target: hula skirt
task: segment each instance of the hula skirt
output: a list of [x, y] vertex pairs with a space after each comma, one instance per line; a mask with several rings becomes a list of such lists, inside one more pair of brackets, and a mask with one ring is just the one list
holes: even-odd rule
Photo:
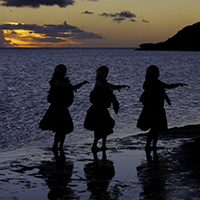
[[98, 107], [93, 105], [88, 109], [86, 116], [84, 124], [84, 127], [88, 130], [92, 131], [96, 131], [101, 132], [108, 135], [109, 134], [113, 133], [113, 129], [115, 124], [115, 122], [112, 117], [111, 117], [109, 112], [107, 108], [102, 107]]
[[39, 127], [43, 130], [50, 130], [54, 132], [59, 131], [61, 131], [67, 134], [73, 131], [74, 126], [73, 123], [71, 116], [67, 107], [64, 106], [50, 105], [44, 116], [41, 121], [40, 120]]
[[146, 131], [149, 129], [157, 131], [162, 131], [167, 130], [168, 127], [167, 122], [165, 110], [163, 106], [155, 107], [153, 107], [145, 105], [144, 106], [140, 115], [137, 122], [137, 127], [142, 130], [145, 131]]

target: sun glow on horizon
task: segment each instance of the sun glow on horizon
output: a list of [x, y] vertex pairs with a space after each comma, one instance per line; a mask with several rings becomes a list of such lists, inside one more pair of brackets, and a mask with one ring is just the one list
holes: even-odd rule
[[[56, 40], [60, 40], [63, 42], [49, 42], [47, 41], [53, 39], [49, 36], [45, 36], [45, 34], [35, 33], [35, 32], [31, 30], [15, 29], [13, 30], [3, 30], [5, 40], [9, 41], [10, 45], [14, 47], [29, 48], [51, 47], [53, 48], [64, 47], [68, 47], [73, 45], [76, 46], [81, 44], [80, 42], [76, 42], [71, 39], [71, 37], [65, 38], [59, 37], [55, 37]], [[64, 32], [61, 34], [65, 35], [69, 35], [72, 33], [70, 32]], [[18, 23], [14, 23], [10, 22], [8, 23], [11, 24], [18, 25]]]
[[[4, 22], [3, 24], [18, 25], [21, 23], [13, 22]], [[22, 22], [21, 24], [23, 24]]]

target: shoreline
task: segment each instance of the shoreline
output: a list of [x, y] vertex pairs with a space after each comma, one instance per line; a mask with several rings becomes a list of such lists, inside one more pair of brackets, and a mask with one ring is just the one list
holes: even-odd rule
[[[80, 146], [70, 145], [65, 146], [64, 155], [59, 153], [57, 155], [53, 154], [50, 148], [46, 147], [35, 147], [20, 149], [2, 153], [2, 157], [0, 171], [0, 200], [7, 200], [15, 199], [22, 200], [41, 199], [43, 200], [50, 199], [56, 196], [61, 199], [81, 199], [86, 200], [92, 198], [98, 198], [108, 200], [117, 199], [121, 200], [144, 199], [154, 200], [155, 199], [184, 199], [199, 199], [200, 193], [199, 185], [200, 181], [200, 174], [199, 170], [200, 164], [199, 158], [200, 150], [200, 125], [190, 125], [182, 127], [172, 128], [167, 131], [160, 134], [157, 154], [152, 154], [152, 160], [147, 160], [144, 150], [146, 137], [146, 133], [140, 134], [118, 139], [108, 139], [108, 149], [106, 152], [107, 159], [102, 152], [97, 153], [98, 161], [98, 166], [104, 166], [104, 171], [109, 168], [115, 174], [100, 179], [94, 175], [94, 170], [92, 175], [89, 179], [85, 169], [88, 166], [96, 166], [93, 155], [90, 150], [91, 144], [85, 143]], [[95, 185], [99, 188], [98, 192], [90, 185]]]

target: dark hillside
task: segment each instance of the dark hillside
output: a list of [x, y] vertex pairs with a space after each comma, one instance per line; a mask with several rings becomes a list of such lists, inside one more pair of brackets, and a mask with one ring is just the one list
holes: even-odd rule
[[200, 22], [199, 22], [192, 25], [184, 27], [183, 29], [179, 31], [172, 37], [163, 42], [155, 43], [146, 43], [139, 45], [140, 47], [139, 51], [140, 50], [166, 50], [185, 51], [200, 51]]

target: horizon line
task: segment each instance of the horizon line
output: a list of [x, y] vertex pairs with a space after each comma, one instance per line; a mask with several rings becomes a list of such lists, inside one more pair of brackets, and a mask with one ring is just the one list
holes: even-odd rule
[[136, 49], [139, 47], [0, 47], [0, 49]]

